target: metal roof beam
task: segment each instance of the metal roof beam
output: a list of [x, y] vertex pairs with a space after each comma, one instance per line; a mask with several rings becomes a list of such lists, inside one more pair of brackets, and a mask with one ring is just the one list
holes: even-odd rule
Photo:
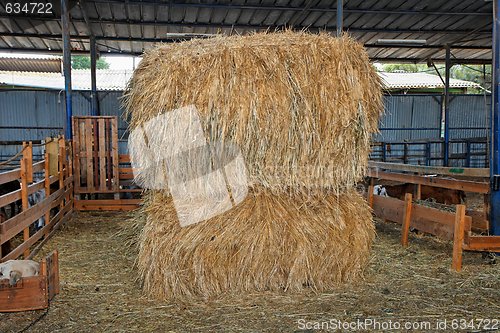
[[[162, 42], [166, 43], [187, 40], [195, 38], [208, 38], [211, 36], [201, 35], [186, 35], [186, 36], [159, 38], [126, 37], [102, 36], [95, 36], [96, 40], [123, 41], [135, 41], [151, 43]], [[392, 45], [370, 44], [363, 44], [367, 48], [373, 48], [388, 49], [392, 48], [399, 49], [403, 48], [414, 49], [443, 49], [446, 45]], [[18, 37], [41, 38], [61, 40], [61, 36], [56, 34], [42, 34], [20, 33], [0, 32], [0, 36], [9, 37]], [[491, 49], [491, 46], [452, 45], [452, 49], [488, 50]], [[91, 36], [85, 35], [71, 35], [71, 40], [89, 40]]]
[[[239, 29], [267, 30], [266, 31], [278, 30], [287, 28], [287, 26], [271, 26], [244, 24], [230, 24], [224, 23], [220, 24], [214, 23], [186, 22], [158, 21], [130, 20], [98, 19], [90, 19], [90, 23], [111, 24], [133, 25], [156, 26], [190, 27], [216, 28]], [[392, 33], [399, 34], [405, 33], [426, 34], [449, 34], [458, 35], [474, 33], [475, 34], [491, 34], [491, 30], [483, 30], [479, 31], [471, 30], [454, 30], [414, 29], [394, 29], [372, 28], [359, 28], [351, 27], [344, 30], [354, 32]], [[312, 32], [327, 31], [336, 32], [336, 26], [328, 27], [314, 27], [296, 26], [295, 30], [307, 30]], [[57, 19], [45, 19], [38, 17], [30, 17], [29, 20], [58, 21]], [[81, 19], [72, 18], [72, 22], [80, 22], [85, 23], [85, 20]], [[0, 18], [8, 18], [12, 19], [12, 16], [4, 15], [0, 15]]]
[[[265, 11], [274, 10], [291, 11], [328, 12], [336, 12], [337, 8], [311, 7], [303, 6], [299, 7], [285, 6], [246, 5], [194, 3], [176, 3], [160, 2], [152, 0], [146, 0], [140, 1], [134, 0], [130, 0], [126, 2], [131, 5], [146, 5], [167, 6], [181, 8], [202, 8], [221, 9], [228, 10], [232, 9], [239, 10], [245, 9], [252, 10], [261, 10]], [[399, 15], [434, 15], [438, 16], [447, 15], [470, 16], [487, 16], [491, 17], [492, 13], [490, 12], [465, 12], [443, 11], [429, 11], [407, 10], [399, 10], [381, 9], [379, 10], [344, 8], [344, 13], [373, 14], [373, 15], [386, 14], [390, 15], [394, 14]], [[123, 4], [123, 1], [119, 0], [87, 0], [88, 2], [113, 4], [111, 3]]]

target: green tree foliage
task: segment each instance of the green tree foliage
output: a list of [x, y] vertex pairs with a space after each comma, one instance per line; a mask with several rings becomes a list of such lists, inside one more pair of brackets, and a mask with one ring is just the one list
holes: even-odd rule
[[[90, 69], [91, 65], [90, 58], [89, 56], [72, 56], [72, 61], [71, 61], [73, 70], [74, 69]], [[99, 58], [96, 62], [96, 68], [99, 69], [108, 69], [109, 67], [109, 63], [107, 63], [105, 59], [101, 58]]]

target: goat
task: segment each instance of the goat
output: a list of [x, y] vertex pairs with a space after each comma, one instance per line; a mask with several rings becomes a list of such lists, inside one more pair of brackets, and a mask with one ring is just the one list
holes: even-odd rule
[[32, 260], [7, 260], [9, 261], [0, 264], [0, 278], [9, 278], [9, 285], [14, 286], [22, 277], [38, 276], [40, 269], [39, 263]]

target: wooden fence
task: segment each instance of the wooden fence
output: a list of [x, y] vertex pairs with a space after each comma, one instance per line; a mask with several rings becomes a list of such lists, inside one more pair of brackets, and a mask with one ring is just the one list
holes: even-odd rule
[[[32, 143], [24, 143], [19, 167], [9, 171], [0, 173], [0, 185], [15, 181], [20, 181], [20, 189], [0, 196], [0, 207], [4, 207], [21, 200], [22, 206], [18, 214], [11, 213], [9, 218], [0, 224], [0, 243], [4, 245], [9, 244], [15, 247], [8, 253], [0, 253], [0, 261], [15, 259], [22, 255], [26, 258], [32, 258], [58, 227], [68, 219], [73, 210], [73, 178], [72, 163], [69, 152], [71, 147], [62, 137], [46, 144], [44, 159], [34, 163], [32, 157], [33, 147]], [[31, 207], [29, 203], [29, 196], [41, 190], [45, 190], [45, 198]], [[33, 224], [38, 221], [41, 217], [45, 217], [45, 223], [39, 230], [33, 230]], [[43, 176], [35, 178], [35, 174]]]
[[[495, 252], [500, 251], [500, 236], [494, 236], [474, 235], [472, 232], [487, 233], [489, 228], [488, 215], [489, 208], [487, 197], [489, 193], [489, 183], [485, 181], [477, 181], [488, 177], [488, 169], [435, 167], [408, 165], [394, 163], [370, 162], [368, 174], [372, 181], [368, 191], [368, 201], [376, 216], [382, 219], [402, 224], [402, 236], [401, 241], [403, 246], [407, 246], [410, 226], [420, 231], [431, 234], [443, 239], [453, 241], [453, 251], [452, 268], [457, 271], [461, 271], [462, 263], [462, 250], [477, 251], [490, 251]], [[463, 205], [457, 205], [455, 213], [449, 212], [415, 203], [413, 193], [407, 193], [404, 201], [395, 198], [373, 195], [374, 178], [415, 184], [416, 199], [419, 199], [421, 185], [479, 193], [485, 195], [485, 204], [484, 211], [469, 210]], [[426, 174], [440, 175], [446, 177], [425, 177]], [[463, 178], [461, 179], [449, 178], [450, 176]]]

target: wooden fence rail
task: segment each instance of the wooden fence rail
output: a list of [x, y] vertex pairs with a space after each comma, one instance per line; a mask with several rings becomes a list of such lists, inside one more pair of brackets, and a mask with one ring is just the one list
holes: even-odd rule
[[[70, 149], [63, 137], [46, 144], [44, 159], [34, 163], [32, 154], [33, 148], [32, 143], [24, 143], [20, 168], [6, 172], [0, 173], [0, 186], [13, 181], [19, 181], [21, 189], [0, 196], [0, 207], [4, 207], [21, 200], [22, 206], [18, 214], [11, 210], [10, 217], [3, 216], [0, 226], [0, 244], [15, 246], [7, 253], [2, 253], [0, 248], [0, 262], [20, 257], [22, 254], [24, 258], [32, 258], [40, 248], [60, 225], [68, 219], [73, 210], [73, 173]], [[45, 197], [30, 207], [29, 196], [41, 190], [45, 190]], [[41, 217], [45, 217], [45, 223], [37, 231], [33, 226]], [[35, 178], [35, 174], [43, 174], [43, 178], [39, 177]], [[33, 252], [32, 247], [38, 243]]]

